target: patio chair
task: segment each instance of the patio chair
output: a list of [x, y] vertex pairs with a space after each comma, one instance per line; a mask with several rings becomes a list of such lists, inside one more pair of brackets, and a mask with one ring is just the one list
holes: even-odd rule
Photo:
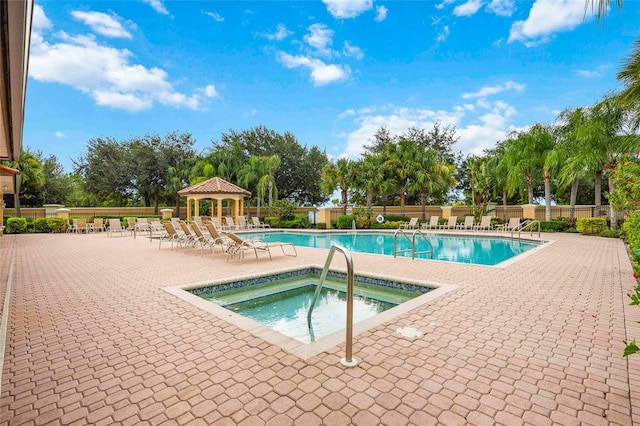
[[87, 233], [88, 229], [86, 221], [86, 219], [73, 219], [73, 225], [74, 231], [71, 232], [82, 233]]
[[408, 223], [404, 223], [399, 226], [399, 229], [415, 229], [418, 224], [419, 217], [412, 217]]
[[109, 236], [110, 238], [113, 233], [120, 233], [121, 236], [126, 235], [129, 231], [125, 228], [123, 228], [120, 219], [114, 218], [110, 219], [109, 220], [109, 226], [107, 230], [108, 232], [108, 238]]
[[520, 224], [520, 218], [518, 217], [514, 217], [510, 218], [508, 223], [496, 226], [496, 230], [501, 231], [512, 231], [512, 230], [517, 228]]
[[232, 216], [225, 216], [225, 222], [227, 229], [234, 230], [238, 229], [236, 225]]
[[439, 216], [432, 215], [430, 218], [429, 222], [426, 222], [422, 224], [421, 229], [436, 229], [438, 228], [439, 220]]
[[260, 221], [258, 217], [252, 217], [252, 220], [254, 228], [270, 228], [270, 225]]
[[201, 249], [201, 257], [203, 253], [205, 246], [208, 246], [211, 250], [216, 244], [213, 238], [209, 233], [205, 234], [197, 223], [193, 222], [190, 226], [197, 239], [196, 244], [199, 244]]
[[248, 229], [253, 226], [248, 223], [247, 222], [245, 216], [239, 216], [238, 219], [238, 223], [237, 228], [240, 229]]
[[136, 226], [136, 219], [132, 217], [128, 217], [127, 220], [127, 225], [126, 229], [132, 234], [135, 232]]
[[159, 241], [159, 250], [163, 241], [171, 242], [171, 248], [173, 249], [174, 242], [178, 246], [176, 247], [180, 247], [185, 239], [186, 238], [184, 234], [178, 232], [174, 226], [172, 222], [162, 222], [165, 229], [166, 233], [160, 236]]
[[203, 243], [201, 239], [195, 234], [187, 223], [181, 221], [180, 224], [183, 235], [184, 235], [183, 240], [183, 244], [190, 246], [202, 245]]
[[217, 229], [218, 229], [222, 230], [226, 228], [223, 224], [221, 224], [219, 218], [214, 216], [214, 217], [211, 218], [211, 223], [213, 223]]
[[491, 216], [482, 216], [481, 219], [480, 224], [475, 225], [475, 230], [491, 230]]
[[447, 223], [439, 226], [439, 229], [455, 229], [457, 225], [457, 216], [450, 216]]
[[457, 229], [466, 230], [471, 230], [474, 228], [475, 222], [475, 217], [473, 216], [465, 216], [465, 218], [464, 223], [457, 226]]
[[94, 219], [93, 223], [91, 223], [87, 224], [88, 228], [90, 232], [101, 232], [105, 230], [105, 226], [103, 218], [94, 218]]
[[213, 222], [208, 222], [204, 224], [210, 236], [210, 244], [212, 244], [213, 250], [215, 253], [215, 245], [219, 245], [224, 253], [227, 246], [232, 243], [232, 240], [224, 234], [219, 233], [216, 226]]
[[135, 229], [137, 232], [144, 231], [149, 231], [149, 223], [147, 218], [138, 218], [135, 224]]
[[[276, 247], [280, 247], [284, 255], [294, 257], [298, 255], [294, 245], [292, 243], [270, 242], [259, 240], [246, 240], [241, 238], [235, 234], [230, 232], [226, 235], [234, 242], [226, 248], [227, 260], [231, 257], [238, 255], [239, 261], [241, 263], [244, 256], [245, 249], [253, 250], [257, 260], [258, 256], [258, 251], [269, 253], [270, 260], [272, 260], [271, 252], [271, 248]], [[293, 250], [293, 254], [287, 254], [284, 248], [286, 246], [290, 246]]]

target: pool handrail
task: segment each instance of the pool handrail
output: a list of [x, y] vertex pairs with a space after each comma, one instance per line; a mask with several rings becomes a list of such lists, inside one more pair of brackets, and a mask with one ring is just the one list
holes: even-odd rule
[[521, 240], [521, 232], [526, 229], [529, 228], [532, 237], [535, 231], [533, 226], [537, 225], [538, 229], [538, 237], [540, 237], [541, 229], [541, 225], [540, 221], [528, 219], [523, 222], [517, 227], [511, 230], [511, 239], [515, 238], [514, 237], [514, 232], [518, 231], [518, 239]]
[[[411, 252], [411, 259], [415, 261], [415, 254], [425, 254], [429, 253], [431, 258], [433, 258], [433, 247], [430, 241], [426, 237], [420, 228], [413, 230], [411, 239], [407, 236], [404, 229], [400, 228], [394, 233], [394, 258], [396, 258], [398, 253]], [[411, 245], [411, 249], [397, 250], [397, 238], [398, 232], [405, 237]], [[428, 250], [417, 252], [415, 251], [416, 239], [416, 234], [419, 234], [421, 237], [427, 244], [431, 248]]]
[[346, 329], [346, 356], [340, 360], [341, 364], [347, 367], [355, 367], [358, 361], [352, 355], [353, 325], [353, 290], [354, 284], [353, 261], [350, 251], [341, 245], [333, 244], [330, 250], [313, 297], [309, 307], [307, 318], [309, 331], [311, 328], [311, 316], [316, 302], [318, 298], [329, 269], [331, 262], [336, 251], [340, 251], [345, 257], [347, 265], [347, 306]]

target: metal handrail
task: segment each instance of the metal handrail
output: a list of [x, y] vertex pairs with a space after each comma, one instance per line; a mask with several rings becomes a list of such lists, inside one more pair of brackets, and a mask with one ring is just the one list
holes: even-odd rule
[[514, 232], [518, 231], [518, 239], [521, 239], [521, 232], [526, 229], [530, 228], [531, 235], [533, 236], [534, 230], [533, 228], [537, 223], [538, 227], [538, 237], [540, 237], [541, 231], [541, 225], [540, 221], [536, 220], [527, 219], [517, 227], [511, 230], [511, 237], [513, 240], [514, 234]]
[[[433, 247], [431, 243], [422, 232], [419, 228], [414, 230], [413, 230], [411, 239], [407, 236], [403, 229], [398, 229], [394, 234], [394, 258], [396, 258], [398, 253], [411, 252], [411, 257], [413, 261], [416, 254], [424, 254], [429, 253], [431, 258], [433, 258]], [[398, 233], [405, 237], [411, 245], [410, 249], [401, 250], [397, 250], [397, 239]], [[416, 234], [420, 235], [423, 240], [428, 244], [430, 250], [428, 250], [417, 252], [415, 251], [416, 241]]]
[[329, 269], [331, 262], [336, 251], [342, 252], [345, 257], [347, 265], [347, 306], [346, 329], [346, 356], [340, 360], [341, 364], [348, 367], [353, 367], [357, 364], [357, 360], [352, 357], [353, 323], [353, 291], [354, 283], [353, 262], [351, 254], [349, 250], [339, 245], [332, 245], [312, 300], [308, 312], [307, 318], [309, 331], [311, 331], [311, 316], [316, 302], [318, 298]]

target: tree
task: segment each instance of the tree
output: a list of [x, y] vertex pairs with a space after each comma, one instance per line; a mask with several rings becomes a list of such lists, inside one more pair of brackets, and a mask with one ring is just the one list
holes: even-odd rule
[[192, 159], [179, 159], [178, 165], [169, 166], [167, 172], [167, 179], [166, 192], [175, 197], [176, 217], [180, 217], [181, 196], [177, 192], [188, 186], [190, 182], [189, 179], [192, 168]]
[[415, 160], [417, 165], [413, 180], [408, 187], [411, 192], [419, 194], [422, 211], [422, 221], [426, 220], [426, 206], [429, 199], [432, 194], [440, 192], [446, 192], [456, 184], [452, 174], [456, 166], [448, 165], [441, 159], [436, 151], [432, 149], [418, 150]]
[[15, 212], [17, 217], [21, 217], [20, 205], [21, 197], [25, 198], [27, 205], [33, 206], [37, 205], [37, 195], [44, 185], [45, 177], [43, 171], [43, 166], [37, 154], [27, 149], [22, 151], [17, 163], [13, 162], [9, 163], [10, 166], [15, 168], [21, 172], [16, 175], [16, 193], [14, 194], [15, 206]]
[[620, 162], [613, 174], [613, 178], [615, 187], [610, 196], [611, 203], [617, 211], [623, 211], [628, 213], [636, 211], [640, 211], [640, 179], [637, 178], [640, 176], [640, 159], [629, 156], [625, 156]]
[[328, 193], [333, 193], [334, 190], [339, 189], [341, 193], [341, 204], [343, 208], [343, 214], [347, 214], [348, 194], [349, 189], [353, 187], [355, 183], [355, 174], [354, 163], [350, 160], [346, 158], [340, 158], [334, 163], [330, 163], [325, 166], [322, 171], [323, 187], [324, 191]]
[[368, 210], [372, 207], [374, 195], [380, 187], [381, 182], [385, 181], [385, 170], [382, 154], [375, 155], [369, 154], [365, 154], [361, 160], [354, 165], [355, 169], [359, 171], [356, 174], [356, 185], [362, 189], [365, 192], [366, 206]]
[[259, 178], [257, 185], [257, 189], [258, 193], [264, 194], [265, 190], [268, 192], [268, 203], [270, 214], [272, 209], [273, 199], [278, 199], [278, 189], [275, 182], [275, 174], [279, 167], [281, 162], [279, 157], [276, 154], [269, 157], [263, 157], [262, 162], [262, 167], [260, 170], [262, 174]]
[[635, 41], [633, 50], [623, 64], [622, 68], [617, 75], [617, 79], [623, 82], [625, 88], [620, 94], [620, 101], [625, 105], [628, 110], [632, 111], [634, 124], [637, 127], [640, 123], [640, 37]]
[[397, 184], [397, 188], [400, 199], [400, 208], [401, 214], [404, 214], [405, 208], [405, 201], [407, 193], [407, 189], [419, 166], [415, 159], [418, 154], [418, 148], [417, 144], [414, 140], [401, 138], [397, 143], [389, 144], [385, 152], [386, 158], [385, 165], [389, 167], [393, 172]]
[[[609, 9], [610, 4], [612, 0], [586, 0], [585, 5], [585, 15], [591, 5], [592, 12], [595, 8], [597, 11], [597, 22], [604, 24], [604, 20]], [[619, 9], [622, 8], [624, 0], [616, 0], [616, 5]]]

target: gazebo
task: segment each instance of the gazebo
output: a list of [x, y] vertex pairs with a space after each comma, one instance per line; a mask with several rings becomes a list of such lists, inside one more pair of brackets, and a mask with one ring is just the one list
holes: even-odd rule
[[[216, 177], [184, 189], [178, 191], [179, 196], [187, 196], [187, 220], [189, 220], [194, 216], [200, 216], [199, 210], [201, 200], [211, 200], [212, 204], [212, 217], [214, 210], [214, 200], [216, 201], [215, 210], [219, 221], [222, 223], [222, 202], [225, 200], [232, 202], [232, 215], [236, 223], [238, 223], [238, 217], [244, 215], [244, 199], [251, 196], [250, 192], [218, 177]], [[194, 206], [192, 210], [192, 202]]]

